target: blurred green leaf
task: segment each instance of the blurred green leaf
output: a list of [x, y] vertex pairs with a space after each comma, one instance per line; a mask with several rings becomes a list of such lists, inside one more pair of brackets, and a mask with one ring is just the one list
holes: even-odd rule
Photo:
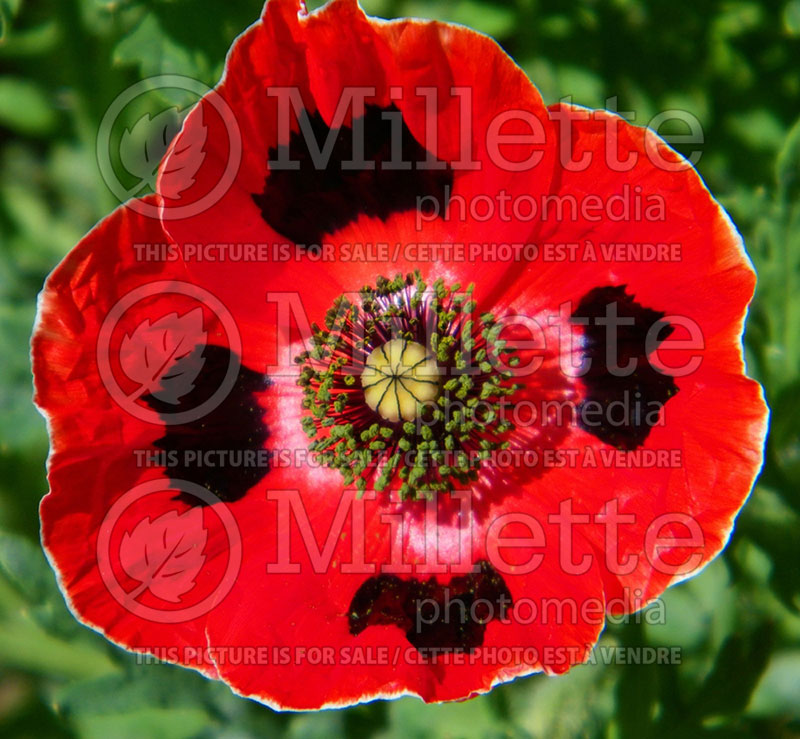
[[384, 739], [422, 739], [429, 736], [450, 736], [454, 739], [486, 739], [502, 736], [503, 727], [495, 719], [486, 700], [473, 700], [462, 703], [431, 705], [420, 711], [420, 701], [415, 699], [404, 699], [393, 703], [388, 707], [389, 727], [385, 733], [378, 734]]
[[776, 160], [776, 175], [779, 197], [787, 201], [797, 203], [800, 195], [800, 120], [799, 118], [786, 137]]
[[[621, 667], [621, 675], [617, 682], [616, 689], [617, 721], [620, 739], [645, 739], [653, 734], [655, 711], [658, 694], [657, 671], [659, 667], [654, 664], [632, 664]], [[626, 648], [639, 649], [644, 647], [645, 643], [640, 625], [632, 624], [623, 630]]]
[[33, 445], [44, 447], [46, 437], [43, 419], [30, 413], [33, 390], [30, 374], [30, 362], [27, 349], [35, 310], [33, 306], [25, 306], [13, 305], [0, 298], [0, 352], [5, 359], [5, 382], [0, 385], [0, 429], [3, 439], [0, 443], [0, 449], [4, 451], [11, 449], [29, 449]]
[[0, 575], [14, 586], [28, 604], [39, 604], [58, 594], [54, 581], [53, 573], [47, 564], [40, 547], [21, 536], [0, 531]]
[[406, 16], [431, 18], [466, 25], [489, 35], [500, 38], [507, 36], [514, 27], [516, 16], [512, 8], [503, 5], [482, 0], [457, 0], [453, 2], [444, 2], [440, 4], [420, 3], [413, 0], [408, 0], [401, 5], [401, 13]]
[[740, 113], [729, 121], [729, 126], [734, 135], [743, 143], [753, 150], [762, 151], [777, 151], [783, 142], [786, 133], [777, 116], [771, 111], [764, 109], [759, 109]]
[[[508, 693], [509, 712], [513, 719], [515, 733], [521, 730], [533, 737], [546, 737], [554, 739], [566, 739], [577, 736], [602, 736], [614, 713], [613, 670], [599, 662], [576, 667], [563, 676], [553, 677], [539, 674], [512, 684]], [[599, 646], [612, 646], [617, 643], [604, 635]]]
[[0, 58], [22, 58], [52, 52], [61, 37], [60, 27], [53, 19], [31, 29], [15, 33], [0, 42]]
[[784, 388], [777, 396], [774, 403], [771, 422], [770, 445], [776, 456], [776, 460], [792, 485], [797, 485], [796, 489], [800, 490], [800, 430], [796, 421], [800, 415], [800, 380], [796, 380]]
[[33, 621], [21, 614], [14, 617], [4, 619], [0, 624], [0, 662], [6, 665], [18, 668], [52, 678], [82, 679], [86, 677], [109, 674], [117, 668], [114, 664], [98, 646], [92, 646], [79, 642], [69, 642], [52, 636]]
[[714, 19], [714, 31], [720, 35], [727, 37], [735, 37], [743, 34], [757, 27], [762, 18], [762, 8], [757, 2], [743, 2], [739, 1], [725, 4], [718, 15]]
[[99, 678], [82, 680], [56, 692], [55, 701], [60, 711], [72, 716], [111, 714], [121, 715], [146, 709], [170, 710], [195, 709], [206, 713], [206, 721], [210, 720], [206, 703], [206, 687], [212, 684], [199, 674], [189, 670], [162, 664], [132, 665], [131, 671], [125, 674], [117, 673]]
[[[705, 717], [738, 712], [749, 703], [750, 697], [767, 665], [774, 636], [774, 625], [766, 621], [755, 629], [730, 636], [723, 645], [712, 670], [698, 691], [693, 697], [693, 709], [696, 715]], [[730, 679], [735, 675], [736, 680]]]
[[779, 715], [788, 715], [800, 720], [800, 702], [797, 698], [800, 694], [800, 650], [784, 650], [772, 656], [766, 670], [762, 676], [747, 708], [748, 714], [760, 716]]
[[43, 135], [52, 130], [56, 123], [57, 117], [51, 104], [46, 95], [39, 86], [28, 80], [11, 77], [1, 77], [0, 82], [0, 125], [8, 127], [22, 134], [31, 135]]
[[207, 61], [192, 54], [189, 50], [173, 41], [163, 29], [156, 16], [147, 14], [133, 31], [117, 45], [114, 51], [114, 62], [118, 64], [131, 64], [137, 66], [143, 78], [164, 74], [179, 74], [195, 78], [207, 72]]
[[142, 708], [137, 710], [113, 714], [80, 715], [75, 718], [74, 723], [82, 739], [107, 739], [111, 737], [118, 739], [139, 739], [143, 736], [153, 739], [188, 739], [195, 736], [208, 725], [208, 715], [200, 709], [182, 708], [161, 709], [155, 708]]
[[0, 0], [0, 42], [4, 41], [10, 30], [12, 22], [19, 12], [22, 4], [22, 0]]
[[794, 36], [800, 35], [800, 0], [789, 0], [784, 7], [783, 18], [784, 25], [788, 33]]

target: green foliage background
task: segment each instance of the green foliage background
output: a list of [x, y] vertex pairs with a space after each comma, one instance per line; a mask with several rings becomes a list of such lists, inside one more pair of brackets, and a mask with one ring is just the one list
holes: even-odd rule
[[666, 108], [688, 110], [701, 121], [707, 138], [698, 169], [741, 228], [760, 277], [746, 337], [749, 372], [765, 384], [773, 415], [766, 467], [725, 554], [694, 579], [665, 593], [666, 624], [629, 623], [607, 629], [602, 644], [682, 646], [682, 663], [668, 666], [585, 665], [560, 678], [530, 677], [463, 704], [425, 706], [411, 699], [314, 714], [279, 714], [232, 695], [226, 687], [179, 668], [142, 664], [75, 622], [66, 609], [38, 545], [37, 503], [46, 488], [44, 469], [47, 445], [44, 423], [32, 407], [28, 344], [37, 295], [46, 274], [115, 201], [99, 176], [94, 150], [98, 124], [108, 104], [128, 85], [148, 75], [175, 71], [214, 84], [232, 38], [259, 15], [259, 0], [0, 0], [0, 364], [0, 734], [6, 736], [149, 737], [352, 736], [389, 737], [522, 737], [800, 736], [800, 289], [800, 0], [601, 1], [581, 0], [367, 0], [367, 11], [382, 16], [414, 15], [461, 22], [495, 36], [526, 70], [549, 103], [569, 94], [580, 104], [602, 107], [607, 96], [618, 96], [618, 110], [635, 111], [640, 124]]

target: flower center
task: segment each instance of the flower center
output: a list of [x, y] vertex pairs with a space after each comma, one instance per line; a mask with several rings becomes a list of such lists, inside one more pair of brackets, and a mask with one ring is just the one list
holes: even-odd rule
[[496, 450], [508, 448], [508, 435], [515, 429], [506, 412], [517, 386], [512, 381], [515, 351], [498, 338], [502, 328], [491, 313], [475, 314], [474, 286], [446, 285], [439, 279], [429, 288], [417, 272], [390, 280], [379, 276], [375, 287], [365, 286], [354, 300], [342, 295], [325, 316], [325, 328], [312, 325], [311, 348], [294, 358], [303, 367], [297, 382], [304, 390], [302, 423], [318, 462], [341, 471], [346, 485], [354, 484], [362, 493], [370, 483], [376, 490], [397, 489], [401, 498], [417, 498], [432, 492], [467, 487]]
[[440, 391], [439, 372], [435, 358], [419, 343], [403, 339], [393, 339], [375, 349], [369, 354], [361, 379], [365, 400], [369, 407], [387, 421], [396, 422], [400, 420], [412, 421], [419, 416], [427, 403], [436, 399]]

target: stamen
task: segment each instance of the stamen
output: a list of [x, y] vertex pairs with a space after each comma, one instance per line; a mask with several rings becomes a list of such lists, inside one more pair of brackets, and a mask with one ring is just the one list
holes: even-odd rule
[[[362, 493], [370, 483], [377, 491], [395, 485], [401, 498], [417, 498], [433, 492], [468, 486], [495, 451], [509, 447], [508, 435], [515, 429], [504, 413], [518, 386], [510, 381], [514, 350], [498, 339], [499, 329], [491, 313], [477, 314], [472, 284], [463, 291], [458, 283], [448, 287], [439, 279], [429, 289], [418, 272], [390, 280], [379, 276], [374, 287], [363, 287], [356, 304], [341, 296], [325, 316], [325, 329], [313, 324], [312, 347], [295, 358], [303, 367], [297, 383], [304, 388], [303, 406], [309, 414], [301, 421], [319, 462], [341, 471], [345, 485], [355, 485]], [[507, 365], [500, 365], [500, 355], [507, 357]]]

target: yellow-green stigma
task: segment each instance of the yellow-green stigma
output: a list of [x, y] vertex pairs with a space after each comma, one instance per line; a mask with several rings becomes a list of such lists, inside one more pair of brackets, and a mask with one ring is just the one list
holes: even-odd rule
[[426, 404], [436, 399], [440, 391], [439, 371], [434, 357], [419, 343], [403, 339], [394, 339], [374, 349], [367, 358], [361, 381], [367, 405], [387, 421], [396, 422], [400, 420], [412, 421], [421, 414]]

